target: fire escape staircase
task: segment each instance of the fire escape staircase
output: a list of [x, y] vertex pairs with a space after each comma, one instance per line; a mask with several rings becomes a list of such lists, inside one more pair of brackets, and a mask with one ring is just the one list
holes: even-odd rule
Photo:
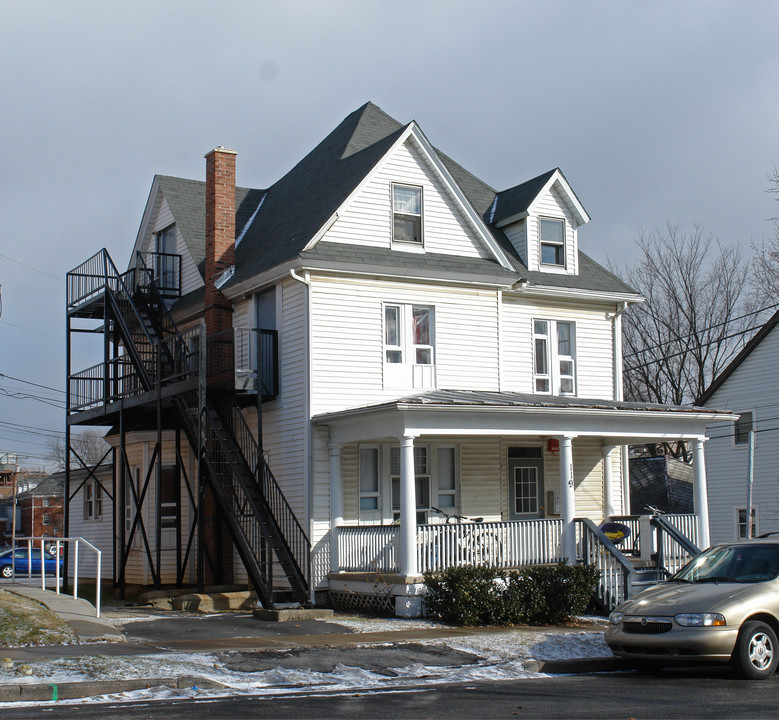
[[137, 266], [120, 275], [106, 250], [102, 250], [69, 274], [69, 307], [102, 305], [106, 334], [113, 330], [125, 352], [111, 361], [117, 369], [103, 368], [104, 399], [155, 391], [185, 377], [198, 376], [200, 389], [174, 393], [172, 400], [192, 448], [198, 448], [206, 480], [218, 504], [253, 587], [264, 607], [274, 609], [274, 556], [286, 577], [290, 589], [288, 596], [302, 605], [309, 605], [310, 542], [272, 474], [243, 416], [234, 392], [216, 392], [214, 398], [204, 391], [209, 370], [206, 358], [208, 342], [201, 329], [182, 334], [176, 326], [154, 281], [154, 274], [139, 255]]

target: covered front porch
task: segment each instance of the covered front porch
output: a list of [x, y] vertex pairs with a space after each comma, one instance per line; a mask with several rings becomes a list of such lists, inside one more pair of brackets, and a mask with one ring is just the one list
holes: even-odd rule
[[[603, 562], [607, 554], [610, 559], [601, 574], [626, 576], [630, 572], [613, 553], [592, 549], [610, 543], [597, 527], [605, 520], [623, 515], [629, 504], [625, 459], [627, 444], [685, 440], [693, 447], [695, 516], [681, 524], [694, 530], [699, 547], [708, 546], [708, 515], [704, 452], [706, 423], [731, 419], [730, 415], [709, 410], [570, 398], [543, 398], [512, 393], [481, 393], [461, 391], [435, 391], [381, 405], [318, 416], [314, 423], [328, 429], [330, 514], [328, 586], [359, 592], [357, 576], [379, 573], [390, 580], [398, 614], [414, 614], [421, 608], [422, 573], [460, 564], [482, 564], [506, 568], [561, 562]], [[435, 459], [447, 470], [437, 481]], [[378, 469], [366, 471], [369, 459]]]

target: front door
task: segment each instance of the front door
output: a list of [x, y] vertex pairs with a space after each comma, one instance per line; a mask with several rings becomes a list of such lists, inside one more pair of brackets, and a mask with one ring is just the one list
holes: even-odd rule
[[510, 505], [510, 519], [515, 520], [541, 518], [545, 516], [543, 500], [544, 496], [543, 477], [543, 464], [541, 448], [509, 448], [508, 467], [508, 473]]

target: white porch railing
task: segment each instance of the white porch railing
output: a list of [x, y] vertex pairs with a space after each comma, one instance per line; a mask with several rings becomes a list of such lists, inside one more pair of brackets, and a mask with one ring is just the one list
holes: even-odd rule
[[345, 572], [383, 572], [388, 573], [399, 572], [399, 553], [398, 549], [399, 525], [389, 525], [387, 526], [342, 526], [337, 528], [339, 569]]
[[[527, 565], [556, 563], [562, 560], [561, 539], [563, 528], [563, 519], [547, 519], [510, 522], [466, 523], [447, 523], [417, 526], [417, 560], [419, 572], [436, 571], [446, 567], [470, 564], [487, 565], [504, 568], [514, 568]], [[384, 526], [338, 527], [339, 570], [347, 572], [399, 572], [399, 526]]]
[[694, 514], [678, 514], [664, 514], [662, 517], [675, 527], [695, 545], [699, 547], [699, 525], [697, 516]]
[[[73, 549], [73, 565], [72, 570], [74, 599], [78, 598], [78, 578], [79, 550], [80, 544], [96, 554], [96, 594], [95, 603], [96, 617], [100, 618], [101, 608], [101, 577], [102, 551], [81, 537], [71, 538], [36, 537], [14, 537], [15, 549], [26, 548], [28, 553], [26, 573], [19, 574], [15, 573], [15, 561], [11, 566], [11, 579], [13, 583], [21, 577], [26, 577], [28, 582], [32, 582], [34, 574], [37, 582], [37, 573], [32, 573], [32, 549], [39, 550], [41, 554], [40, 571], [41, 590], [46, 590], [47, 575], [45, 567], [45, 559], [50, 558], [56, 560], [61, 560], [64, 549], [71, 545]], [[56, 562], [53, 575], [54, 585], [54, 591], [59, 595], [63, 579], [61, 575], [60, 562]], [[52, 579], [51, 573], [48, 579]]]

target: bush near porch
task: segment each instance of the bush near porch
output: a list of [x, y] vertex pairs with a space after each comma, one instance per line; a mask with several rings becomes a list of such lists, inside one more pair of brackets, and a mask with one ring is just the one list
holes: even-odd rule
[[425, 600], [428, 613], [452, 625], [560, 624], [583, 612], [595, 592], [599, 576], [597, 568], [591, 565], [571, 566], [562, 563], [552, 566], [535, 566], [507, 572], [497, 568], [471, 565], [447, 568], [439, 573], [426, 573], [424, 577], [428, 590]]

